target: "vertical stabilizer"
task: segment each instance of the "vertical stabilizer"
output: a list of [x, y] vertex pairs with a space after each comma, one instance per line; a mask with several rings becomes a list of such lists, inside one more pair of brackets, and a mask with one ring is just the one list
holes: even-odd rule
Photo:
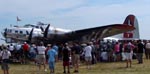
[[124, 33], [112, 36], [109, 38], [113, 38], [121, 40], [128, 40], [139, 39], [139, 29], [138, 22], [135, 16], [131, 14], [132, 15], [128, 15], [125, 20], [123, 24], [123, 25], [127, 25], [135, 27], [135, 30], [126, 32]]
[[123, 33], [123, 38], [126, 39], [131, 39], [129, 38], [134, 39], [139, 39], [139, 29], [138, 22], [135, 16], [133, 15], [128, 15], [125, 20], [123, 24], [125, 25], [134, 26], [135, 28], [135, 30], [131, 31], [130, 31]]

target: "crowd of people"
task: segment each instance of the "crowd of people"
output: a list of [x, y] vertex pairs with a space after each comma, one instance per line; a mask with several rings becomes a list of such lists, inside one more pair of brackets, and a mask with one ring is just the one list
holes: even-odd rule
[[[91, 69], [91, 65], [100, 62], [109, 62], [126, 61], [126, 67], [131, 67], [132, 65], [132, 59], [137, 59], [138, 63], [141, 64], [143, 63], [143, 53], [145, 52], [146, 59], [150, 59], [150, 41], [146, 40], [145, 41], [139, 40], [121, 40], [117, 41], [113, 40], [101, 40], [99, 41], [93, 41], [85, 43], [75, 42], [66, 43], [62, 44], [46, 44], [45, 46], [43, 42], [33, 44], [29, 44], [26, 42], [23, 43], [25, 44], [14, 44], [16, 45], [11, 44], [6, 46], [7, 45], [1, 45], [0, 50], [0, 54], [2, 66], [2, 70], [4, 71], [4, 74], [9, 74], [9, 69], [8, 62], [17, 62], [23, 64], [25, 64], [31, 62], [31, 61], [35, 63], [38, 67], [38, 71], [40, 71], [42, 69], [42, 65], [44, 67], [44, 71], [47, 71], [46, 65], [48, 64], [48, 66], [50, 70], [50, 74], [53, 74], [55, 71], [55, 64], [57, 60], [63, 61], [63, 74], [70, 73], [70, 68], [73, 67], [74, 69], [74, 73], [78, 73], [79, 71], [79, 63], [86, 63], [87, 69]], [[67, 71], [66, 69], [67, 67]]]

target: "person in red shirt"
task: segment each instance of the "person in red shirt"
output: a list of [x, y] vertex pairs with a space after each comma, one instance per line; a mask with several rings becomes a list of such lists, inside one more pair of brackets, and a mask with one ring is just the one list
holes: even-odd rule
[[30, 50], [29, 49], [29, 46], [25, 41], [23, 45], [23, 50], [26, 51]]
[[27, 63], [28, 56], [29, 52], [29, 46], [25, 41], [22, 47], [23, 49], [24, 60], [23, 58], [23, 63]]

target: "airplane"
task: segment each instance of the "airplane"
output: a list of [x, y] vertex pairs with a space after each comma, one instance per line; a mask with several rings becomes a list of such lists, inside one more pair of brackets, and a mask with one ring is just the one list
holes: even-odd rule
[[[17, 42], [21, 43], [27, 41], [25, 42], [32, 43], [37, 43], [41, 41], [45, 43], [62, 43], [70, 41], [81, 41], [85, 42], [89, 41], [93, 39], [98, 40], [100, 40], [106, 37], [108, 37], [119, 34], [124, 33], [128, 33], [130, 31], [134, 31], [132, 30], [136, 29], [134, 24], [137, 23], [137, 21], [133, 20], [137, 18], [133, 15], [128, 15], [124, 23], [122, 24], [114, 24], [103, 26], [96, 27], [90, 28], [85, 29], [77, 30], [74, 31], [65, 29], [57, 28], [54, 27], [49, 24], [44, 25], [33, 26], [35, 25], [30, 25], [23, 27], [16, 26], [9, 28], [5, 28], [2, 34], [6, 40], [4, 40], [8, 43]], [[128, 23], [126, 23], [126, 21], [131, 21]], [[132, 19], [129, 18], [131, 17]], [[135, 23], [133, 23], [134, 21]]]

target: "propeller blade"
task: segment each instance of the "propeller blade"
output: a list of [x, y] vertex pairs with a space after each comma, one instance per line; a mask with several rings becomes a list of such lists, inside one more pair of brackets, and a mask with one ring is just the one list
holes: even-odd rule
[[49, 23], [44, 32], [44, 38], [47, 38], [48, 32], [50, 25]]
[[40, 28], [42, 32], [44, 32], [44, 28], [41, 26]]
[[26, 31], [26, 34], [29, 35], [29, 33], [30, 32]]
[[32, 28], [32, 30], [30, 32], [29, 36], [28, 41], [31, 41], [34, 28]]

